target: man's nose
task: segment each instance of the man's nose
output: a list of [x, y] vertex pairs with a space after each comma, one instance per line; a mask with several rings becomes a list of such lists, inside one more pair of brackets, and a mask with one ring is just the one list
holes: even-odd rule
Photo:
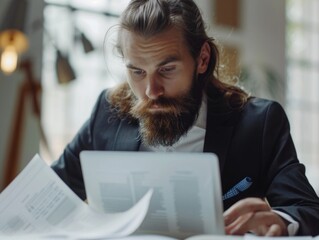
[[160, 79], [155, 75], [152, 75], [148, 80], [146, 91], [146, 95], [147, 95], [149, 99], [156, 99], [161, 96], [164, 95], [164, 88]]

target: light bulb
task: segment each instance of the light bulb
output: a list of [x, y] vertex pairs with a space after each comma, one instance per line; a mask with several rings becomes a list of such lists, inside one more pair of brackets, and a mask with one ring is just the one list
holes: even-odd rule
[[13, 72], [17, 68], [18, 58], [18, 54], [16, 50], [13, 46], [7, 46], [4, 50], [1, 56], [1, 69], [4, 73], [9, 74]]

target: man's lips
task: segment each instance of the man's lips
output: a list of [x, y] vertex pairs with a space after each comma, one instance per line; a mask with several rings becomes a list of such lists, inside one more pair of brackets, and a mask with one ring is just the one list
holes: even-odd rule
[[162, 108], [160, 105], [156, 104], [152, 104], [150, 107], [150, 109], [157, 109]]
[[165, 112], [169, 110], [169, 108], [158, 104], [153, 104], [147, 109], [151, 112]]

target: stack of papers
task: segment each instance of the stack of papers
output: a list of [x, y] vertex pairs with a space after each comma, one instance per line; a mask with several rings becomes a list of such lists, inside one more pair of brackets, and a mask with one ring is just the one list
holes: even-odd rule
[[73, 193], [45, 162], [37, 155], [36, 155], [27, 166], [15, 179], [0, 195], [0, 239], [12, 238], [17, 239], [94, 239], [116, 238], [126, 236], [134, 232], [141, 224], [147, 212], [152, 194], [152, 190], [149, 190], [132, 208], [125, 212], [110, 214], [102, 213], [95, 211]]

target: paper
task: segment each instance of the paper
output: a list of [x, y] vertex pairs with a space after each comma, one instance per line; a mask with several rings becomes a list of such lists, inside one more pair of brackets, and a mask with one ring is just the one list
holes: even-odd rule
[[127, 236], [136, 230], [142, 222], [147, 212], [153, 190], [149, 190], [139, 202], [127, 211], [122, 213], [106, 214], [95, 211], [74, 194], [44, 161], [37, 154], [25, 168], [5, 190], [0, 195], [0, 239], [10, 238], [10, 235], [17, 239], [29, 239], [43, 239], [93, 239], [114, 237]]
[[224, 235], [198, 235], [196, 236], [192, 236], [194, 237], [187, 238], [187, 240], [244, 240], [244, 236], [240, 236]]
[[247, 234], [244, 236], [244, 240], [292, 240], [290, 239], [297, 240], [310, 240], [317, 239], [311, 236], [299, 236], [287, 237], [289, 236], [283, 237], [271, 237], [261, 236], [257, 236], [253, 234]]
[[[121, 238], [119, 239], [126, 240], [178, 240], [178, 239], [165, 236], [157, 235], [130, 235], [132, 236], [123, 237], [125, 238]], [[107, 239], [110, 240], [119, 240], [116, 238], [112, 238], [114, 239]]]
[[128, 208], [151, 187], [154, 191], [147, 216], [137, 231], [138, 234], [155, 234], [166, 235], [180, 239], [199, 234], [224, 234], [218, 160], [215, 155], [206, 153], [178, 153], [114, 152], [93, 152], [87, 151], [80, 154], [81, 161], [89, 205], [100, 211], [109, 212], [124, 210]]

